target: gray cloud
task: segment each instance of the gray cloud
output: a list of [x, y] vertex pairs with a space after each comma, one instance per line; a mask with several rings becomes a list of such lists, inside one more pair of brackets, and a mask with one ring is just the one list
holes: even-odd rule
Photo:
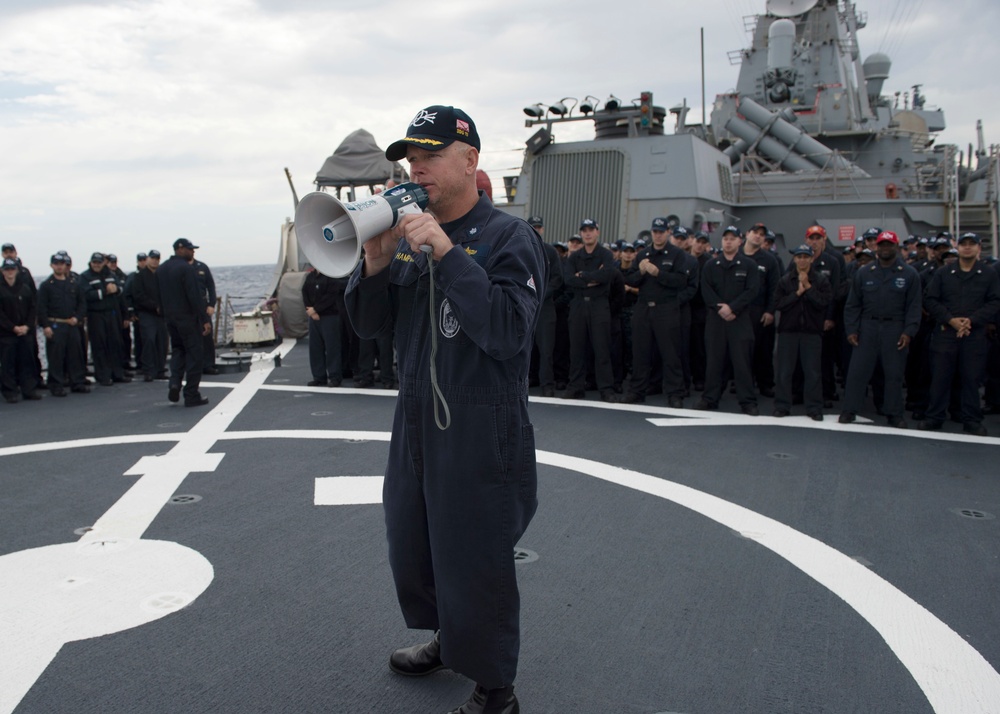
[[[534, 102], [613, 93], [627, 101], [650, 89], [659, 105], [671, 107], [686, 97], [695, 121], [700, 115], [699, 27], [705, 26], [708, 101], [735, 86], [739, 67], [730, 66], [725, 53], [748, 44], [741, 15], [764, 9], [764, 0], [709, 0], [695, 4], [671, 0], [646, 4], [641, 12], [622, 11], [596, 0], [505, 0], [458, 4], [441, 0], [368, 4], [303, 0], [145, 0], [141, 2], [6, 1], [0, 7], [0, 178], [0, 234], [18, 244], [27, 263], [43, 265], [57, 245], [82, 255], [97, 248], [124, 253], [149, 247], [147, 237], [167, 242], [180, 234], [200, 240], [207, 263], [266, 263], [276, 255], [279, 226], [292, 207], [282, 168], [288, 166], [302, 195], [325, 158], [354, 128], [365, 127], [383, 147], [399, 136], [415, 109], [433, 103], [455, 104], [472, 113], [484, 138], [483, 166], [496, 180], [518, 168], [528, 131], [521, 108]], [[973, 141], [976, 118], [985, 119], [987, 140], [997, 140], [1000, 130], [989, 72], [999, 63], [992, 36], [1000, 10], [984, 0], [969, 3], [916, 2], [921, 6], [899, 37], [890, 26], [895, 3], [862, 3], [870, 24], [860, 35], [865, 56], [883, 45], [897, 48], [887, 89], [904, 91], [921, 82], [929, 103], [943, 106], [950, 125], [938, 143]], [[590, 135], [589, 126], [557, 126], [557, 141]]]

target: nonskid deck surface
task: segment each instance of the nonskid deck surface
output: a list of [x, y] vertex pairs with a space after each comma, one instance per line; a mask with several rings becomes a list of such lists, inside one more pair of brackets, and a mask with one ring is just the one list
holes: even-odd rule
[[[995, 595], [1000, 579], [1000, 489], [994, 466], [999, 440], [892, 430], [881, 426], [760, 417], [534, 398], [530, 410], [537, 431], [540, 508], [518, 548], [523, 632], [517, 691], [525, 712], [633, 713], [806, 712], [991, 713], [1000, 699], [1000, 614]], [[444, 712], [466, 698], [472, 684], [449, 671], [416, 681], [392, 675], [385, 664], [390, 649], [424, 640], [428, 633], [406, 631], [397, 608], [387, 564], [379, 486], [395, 400], [392, 391], [308, 388], [307, 350], [299, 346], [276, 369], [212, 378], [203, 389], [211, 405], [192, 410], [167, 403], [164, 383], [133, 384], [3, 409], [0, 541], [0, 712]]]

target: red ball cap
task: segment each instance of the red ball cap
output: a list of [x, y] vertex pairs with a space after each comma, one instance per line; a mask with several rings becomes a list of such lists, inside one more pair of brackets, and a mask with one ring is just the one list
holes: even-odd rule
[[898, 245], [899, 243], [899, 239], [897, 234], [891, 231], [884, 231], [879, 233], [876, 240], [876, 244], [884, 242], [889, 242]]
[[819, 235], [825, 238], [827, 237], [827, 232], [822, 226], [818, 225], [813, 225], [806, 230], [806, 237], [809, 237], [813, 235]]

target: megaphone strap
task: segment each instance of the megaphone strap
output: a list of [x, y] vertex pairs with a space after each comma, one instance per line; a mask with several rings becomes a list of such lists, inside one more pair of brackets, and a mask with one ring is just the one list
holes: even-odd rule
[[[429, 326], [431, 333], [431, 344], [429, 366], [435, 422], [439, 430], [445, 430], [450, 427], [451, 419], [450, 410], [438, 383], [436, 364], [436, 358], [438, 346], [438, 335], [437, 314], [435, 308], [435, 286], [432, 248], [428, 245], [423, 245], [419, 248], [426, 260], [429, 276]], [[444, 415], [444, 420], [440, 415], [441, 411]]]

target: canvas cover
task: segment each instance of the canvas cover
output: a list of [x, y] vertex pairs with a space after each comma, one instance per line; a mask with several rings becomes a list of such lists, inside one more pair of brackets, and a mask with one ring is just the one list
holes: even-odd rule
[[368, 186], [383, 184], [392, 176], [398, 180], [408, 180], [408, 175], [399, 163], [390, 161], [385, 158], [384, 150], [377, 145], [373, 135], [365, 129], [358, 129], [346, 137], [331, 156], [327, 158], [316, 177], [316, 187], [335, 187]]

